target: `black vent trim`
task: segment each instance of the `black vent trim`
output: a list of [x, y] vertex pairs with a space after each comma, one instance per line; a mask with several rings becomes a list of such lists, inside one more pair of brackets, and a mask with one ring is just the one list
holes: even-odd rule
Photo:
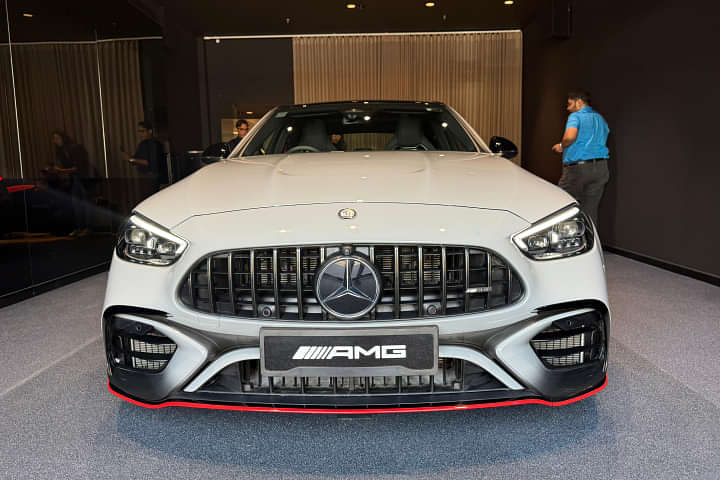
[[555, 321], [549, 328], [544, 330], [533, 338], [530, 343], [534, 351], [546, 366], [552, 369], [581, 366], [596, 361], [604, 361], [606, 357], [606, 342], [605, 323], [602, 316], [597, 312], [589, 312]]
[[160, 372], [165, 368], [177, 349], [177, 345], [169, 338], [156, 330], [152, 326], [142, 323], [116, 317], [112, 317], [107, 327], [106, 334], [108, 361], [113, 365], [140, 371], [153, 372]]
[[199, 389], [198, 393], [227, 393], [326, 396], [340, 395], [345, 396], [361, 395], [366, 396], [400, 394], [463, 393], [496, 390], [508, 390], [505, 386], [479, 366], [465, 360], [452, 358], [439, 358], [438, 375], [430, 376], [338, 377], [269, 377], [261, 375], [258, 360], [249, 360], [233, 364], [225, 368]]

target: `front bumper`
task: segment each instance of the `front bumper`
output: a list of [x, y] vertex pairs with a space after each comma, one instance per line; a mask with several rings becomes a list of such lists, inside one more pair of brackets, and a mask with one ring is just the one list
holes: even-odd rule
[[[140, 405], [156, 408], [174, 405], [245, 410], [349, 413], [409, 410], [472, 408], [529, 403], [561, 405], [582, 399], [602, 389], [606, 383], [607, 347], [610, 318], [599, 241], [591, 251], [573, 258], [543, 262], [531, 262], [510, 242], [507, 232], [525, 229], [528, 223], [506, 212], [434, 206], [364, 205], [364, 220], [352, 231], [343, 223], [315, 228], [302, 219], [336, 217], [337, 205], [271, 208], [261, 212], [237, 212], [193, 218], [172, 230], [193, 242], [177, 263], [169, 267], [146, 267], [114, 258], [110, 273], [103, 316], [104, 328], [112, 318], [119, 317], [146, 325], [172, 340], [178, 348], [160, 372], [145, 372], [115, 364], [112, 355], [108, 355], [109, 388], [119, 396]], [[516, 269], [525, 286], [525, 296], [513, 305], [485, 312], [455, 316], [385, 321], [305, 322], [232, 317], [189, 310], [174, 293], [190, 268], [208, 252], [231, 248], [332, 243], [402, 243], [447, 244], [448, 229], [453, 231], [453, 244], [474, 245], [496, 251]], [[437, 328], [440, 355], [450, 365], [469, 365], [480, 380], [469, 384], [459, 377], [460, 389], [452, 383], [400, 377], [382, 382], [399, 387], [394, 393], [382, 388], [372, 390], [381, 379], [357, 377], [362, 388], [331, 390], [337, 380], [319, 379], [321, 386], [311, 392], [272, 388], [268, 378], [259, 378], [248, 391], [241, 376], [237, 382], [225, 374], [241, 363], [251, 369], [258, 358], [261, 328], [334, 328], [349, 332], [356, 328], [391, 327], [431, 326]], [[593, 311], [603, 321], [603, 359], [563, 368], [547, 366], [531, 346], [531, 340], [557, 322]], [[431, 229], [417, 219], [446, 217], [452, 213], [454, 228]], [[266, 225], [282, 226], [286, 241], [279, 242]], [[261, 232], [247, 244], [245, 231]], [[383, 223], [385, 218], [392, 219], [393, 224]]]
[[[379, 377], [325, 378], [317, 377], [273, 378], [263, 377], [258, 370], [249, 372], [261, 357], [258, 346], [237, 346], [244, 343], [251, 344], [253, 340], [197, 331], [176, 325], [161, 315], [111, 313], [104, 320], [109, 352], [110, 323], [118, 320], [148, 326], [176, 343], [177, 349], [160, 372], [147, 372], [117, 364], [112, 355], [108, 357], [109, 389], [120, 397], [145, 407], [184, 406], [247, 410], [353, 413], [379, 411], [473, 408], [531, 403], [556, 406], [568, 404], [598, 392], [606, 384], [607, 312], [597, 306], [544, 311], [504, 329], [466, 334], [462, 345], [454, 335], [439, 335], [439, 354], [444, 366], [432, 377]], [[530, 340], [550, 327], [588, 315], [599, 315], [602, 319], [603, 355], [582, 365], [560, 368], [548, 368], [531, 346]]]

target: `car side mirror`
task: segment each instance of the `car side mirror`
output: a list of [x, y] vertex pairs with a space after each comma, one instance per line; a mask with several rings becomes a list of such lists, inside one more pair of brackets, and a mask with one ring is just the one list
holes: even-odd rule
[[228, 157], [231, 151], [230, 147], [225, 143], [221, 142], [208, 146], [203, 152], [201, 158], [204, 163], [213, 163]]
[[503, 158], [510, 159], [516, 157], [518, 153], [518, 149], [516, 145], [511, 141], [503, 137], [497, 136], [493, 136], [490, 140], [489, 145], [488, 145], [492, 153], [500, 154]]

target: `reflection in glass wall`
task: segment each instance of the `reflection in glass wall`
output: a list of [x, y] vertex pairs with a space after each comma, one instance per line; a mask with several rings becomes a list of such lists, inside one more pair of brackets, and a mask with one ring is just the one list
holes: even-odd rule
[[[0, 175], [0, 200], [2, 216], [0, 235], [0, 306], [3, 296], [30, 286], [34, 287], [79, 272], [107, 264], [111, 258], [117, 230], [134, 206], [169, 182], [165, 156], [168, 146], [155, 137], [156, 128], [144, 113], [148, 107], [142, 78], [159, 82], [141, 71], [140, 39], [99, 39], [94, 26], [68, 16], [66, 9], [47, 10], [37, 19], [26, 16], [23, 6], [1, 0], [3, 8], [0, 35]], [[10, 22], [9, 30], [4, 9], [7, 3]]]
[[26, 288], [32, 283], [31, 277], [29, 248], [23, 233], [28, 230], [26, 220], [25, 199], [28, 192], [21, 177], [20, 151], [18, 150], [14, 93], [6, 10], [6, 1], [0, 0], [0, 296]]

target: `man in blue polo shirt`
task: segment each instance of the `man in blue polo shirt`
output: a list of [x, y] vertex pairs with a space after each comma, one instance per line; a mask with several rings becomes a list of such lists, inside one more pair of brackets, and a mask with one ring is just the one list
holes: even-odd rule
[[609, 172], [607, 162], [609, 151], [606, 145], [609, 129], [607, 123], [601, 115], [590, 107], [590, 94], [586, 92], [571, 92], [568, 96], [567, 111], [570, 112], [563, 137], [561, 142], [553, 146], [552, 150], [563, 155], [563, 172], [558, 184], [577, 200], [581, 207], [591, 218], [594, 224], [598, 224], [598, 208], [605, 186], [609, 179]]

